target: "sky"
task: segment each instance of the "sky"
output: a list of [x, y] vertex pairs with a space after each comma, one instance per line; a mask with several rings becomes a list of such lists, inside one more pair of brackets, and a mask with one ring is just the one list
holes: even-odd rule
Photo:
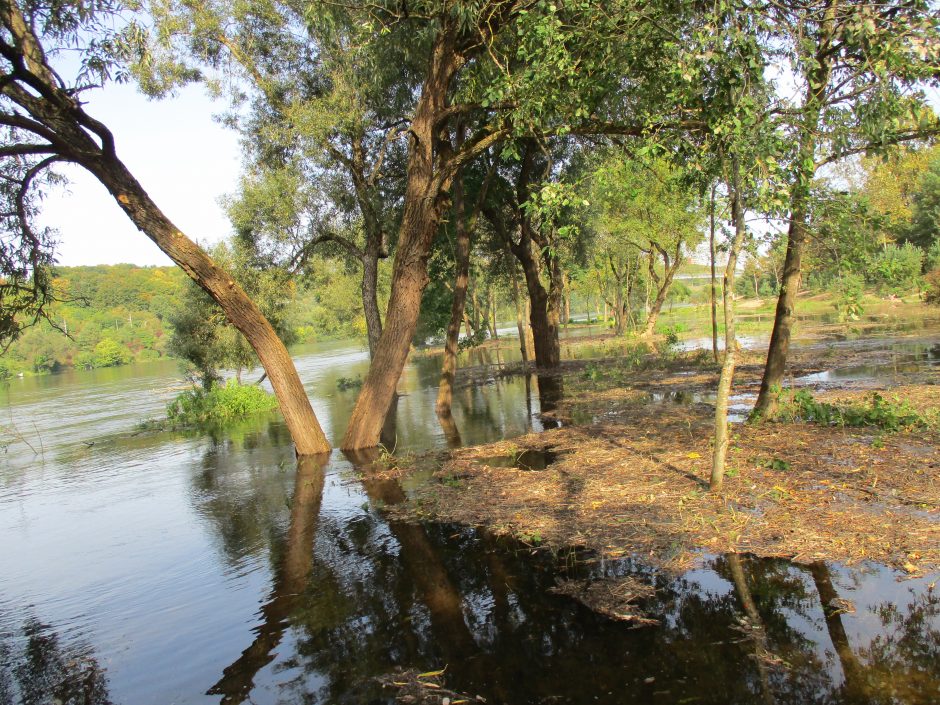
[[[237, 133], [212, 120], [227, 107], [222, 101], [211, 101], [202, 85], [192, 85], [181, 90], [177, 96], [155, 101], [141, 95], [133, 84], [108, 84], [103, 88], [83, 94], [86, 111], [109, 127], [114, 135], [118, 155], [158, 205], [184, 234], [204, 245], [219, 242], [232, 232], [219, 198], [234, 192], [241, 166]], [[137, 230], [102, 186], [79, 167], [69, 166], [60, 170], [70, 181], [66, 188], [46, 194], [39, 223], [59, 230], [58, 263], [65, 266], [128, 263], [140, 265], [169, 265], [173, 263], [142, 233]]]

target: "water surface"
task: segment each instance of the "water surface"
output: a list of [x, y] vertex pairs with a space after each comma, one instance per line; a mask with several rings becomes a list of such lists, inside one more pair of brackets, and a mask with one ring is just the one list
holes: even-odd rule
[[[347, 457], [335, 451], [327, 462], [296, 464], [285, 426], [274, 416], [257, 419], [222, 433], [162, 434], [134, 433], [135, 422], [158, 415], [181, 384], [174, 363], [158, 363], [13, 381], [0, 395], [5, 425], [17, 435], [0, 462], [0, 703], [386, 703], [393, 699], [374, 679], [398, 667], [430, 670], [447, 666], [447, 686], [498, 703], [926, 703], [940, 700], [940, 607], [928, 579], [906, 580], [881, 566], [801, 566], [744, 557], [707, 556], [701, 568], [671, 580], [631, 561], [607, 562], [576, 555], [552, 556], [459, 527], [389, 521], [385, 509], [405, 498], [404, 489], [381, 476], [374, 456]], [[542, 429], [537, 379], [513, 378], [456, 392], [453, 418], [463, 443], [480, 443]], [[296, 364], [328, 437], [339, 438], [357, 390], [338, 391], [336, 381], [366, 374], [367, 354], [358, 346], [338, 342], [300, 350]], [[445, 448], [457, 441], [433, 416], [439, 359], [416, 355], [405, 372], [390, 440], [399, 450]], [[632, 629], [549, 591], [561, 579], [593, 580], [631, 574], [658, 589], [641, 607], [660, 626]], [[550, 468], [552, 458], [540, 458], [530, 469]]]

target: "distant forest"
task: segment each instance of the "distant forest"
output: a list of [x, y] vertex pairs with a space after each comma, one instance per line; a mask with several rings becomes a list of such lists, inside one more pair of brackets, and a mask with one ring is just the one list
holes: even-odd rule
[[[122, 264], [79, 267], [58, 267], [54, 283], [59, 301], [50, 310], [49, 318], [28, 329], [0, 359], [0, 378], [20, 374], [43, 374], [71, 367], [88, 369], [114, 366], [172, 356], [173, 320], [180, 315], [187, 283], [186, 275], [177, 267], [144, 267]], [[290, 292], [289, 321], [297, 340], [303, 342], [365, 335], [365, 327], [361, 312], [353, 306], [323, 306], [321, 300], [357, 302], [357, 282], [356, 275], [332, 269], [328, 282], [308, 282], [309, 286]]]

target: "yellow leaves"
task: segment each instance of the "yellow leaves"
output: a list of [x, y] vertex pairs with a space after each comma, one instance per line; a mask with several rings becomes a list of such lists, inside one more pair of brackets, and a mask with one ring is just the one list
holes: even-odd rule
[[698, 459], [702, 457], [700, 453], [694, 452], [690, 452], [687, 454], [687, 458], [692, 459]]

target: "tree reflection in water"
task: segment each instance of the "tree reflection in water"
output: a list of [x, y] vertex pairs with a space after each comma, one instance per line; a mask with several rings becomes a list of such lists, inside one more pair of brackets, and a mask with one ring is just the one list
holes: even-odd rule
[[58, 705], [111, 705], [106, 675], [89, 648], [80, 644], [65, 645], [58, 634], [35, 618], [28, 618], [21, 626], [18, 633], [10, 633], [5, 628], [0, 636], [0, 703], [23, 703], [29, 705], [51, 703]]
[[[265, 701], [328, 703], [392, 702], [392, 694], [382, 691], [375, 678], [398, 667], [431, 670], [447, 666], [447, 687], [486, 697], [490, 703], [822, 703], [847, 705], [934, 702], [940, 680], [940, 611], [924, 580], [910, 587], [908, 604], [857, 604], [857, 615], [833, 610], [841, 598], [872, 594], [856, 587], [896, 590], [893, 573], [885, 569], [847, 569], [738, 556], [711, 556], [703, 567], [675, 580], [632, 561], [580, 561], [527, 550], [462, 527], [401, 522], [386, 510], [405, 499], [405, 492], [374, 454], [356, 454], [345, 463], [335, 455], [328, 469], [300, 466], [295, 477], [281, 476], [294, 485], [286, 517], [283, 502], [249, 499], [240, 488], [216, 482], [217, 489], [240, 494], [239, 502], [204, 497], [211, 506], [283, 512], [281, 518], [256, 518], [251, 526], [281, 527], [269, 543], [275, 579], [253, 640], [210, 690], [226, 702]], [[638, 629], [596, 615], [578, 603], [548, 593], [558, 576], [595, 579], [630, 575], [656, 585], [656, 596], [640, 606], [662, 622], [660, 626]], [[210, 514], [223, 523], [222, 512]]]

